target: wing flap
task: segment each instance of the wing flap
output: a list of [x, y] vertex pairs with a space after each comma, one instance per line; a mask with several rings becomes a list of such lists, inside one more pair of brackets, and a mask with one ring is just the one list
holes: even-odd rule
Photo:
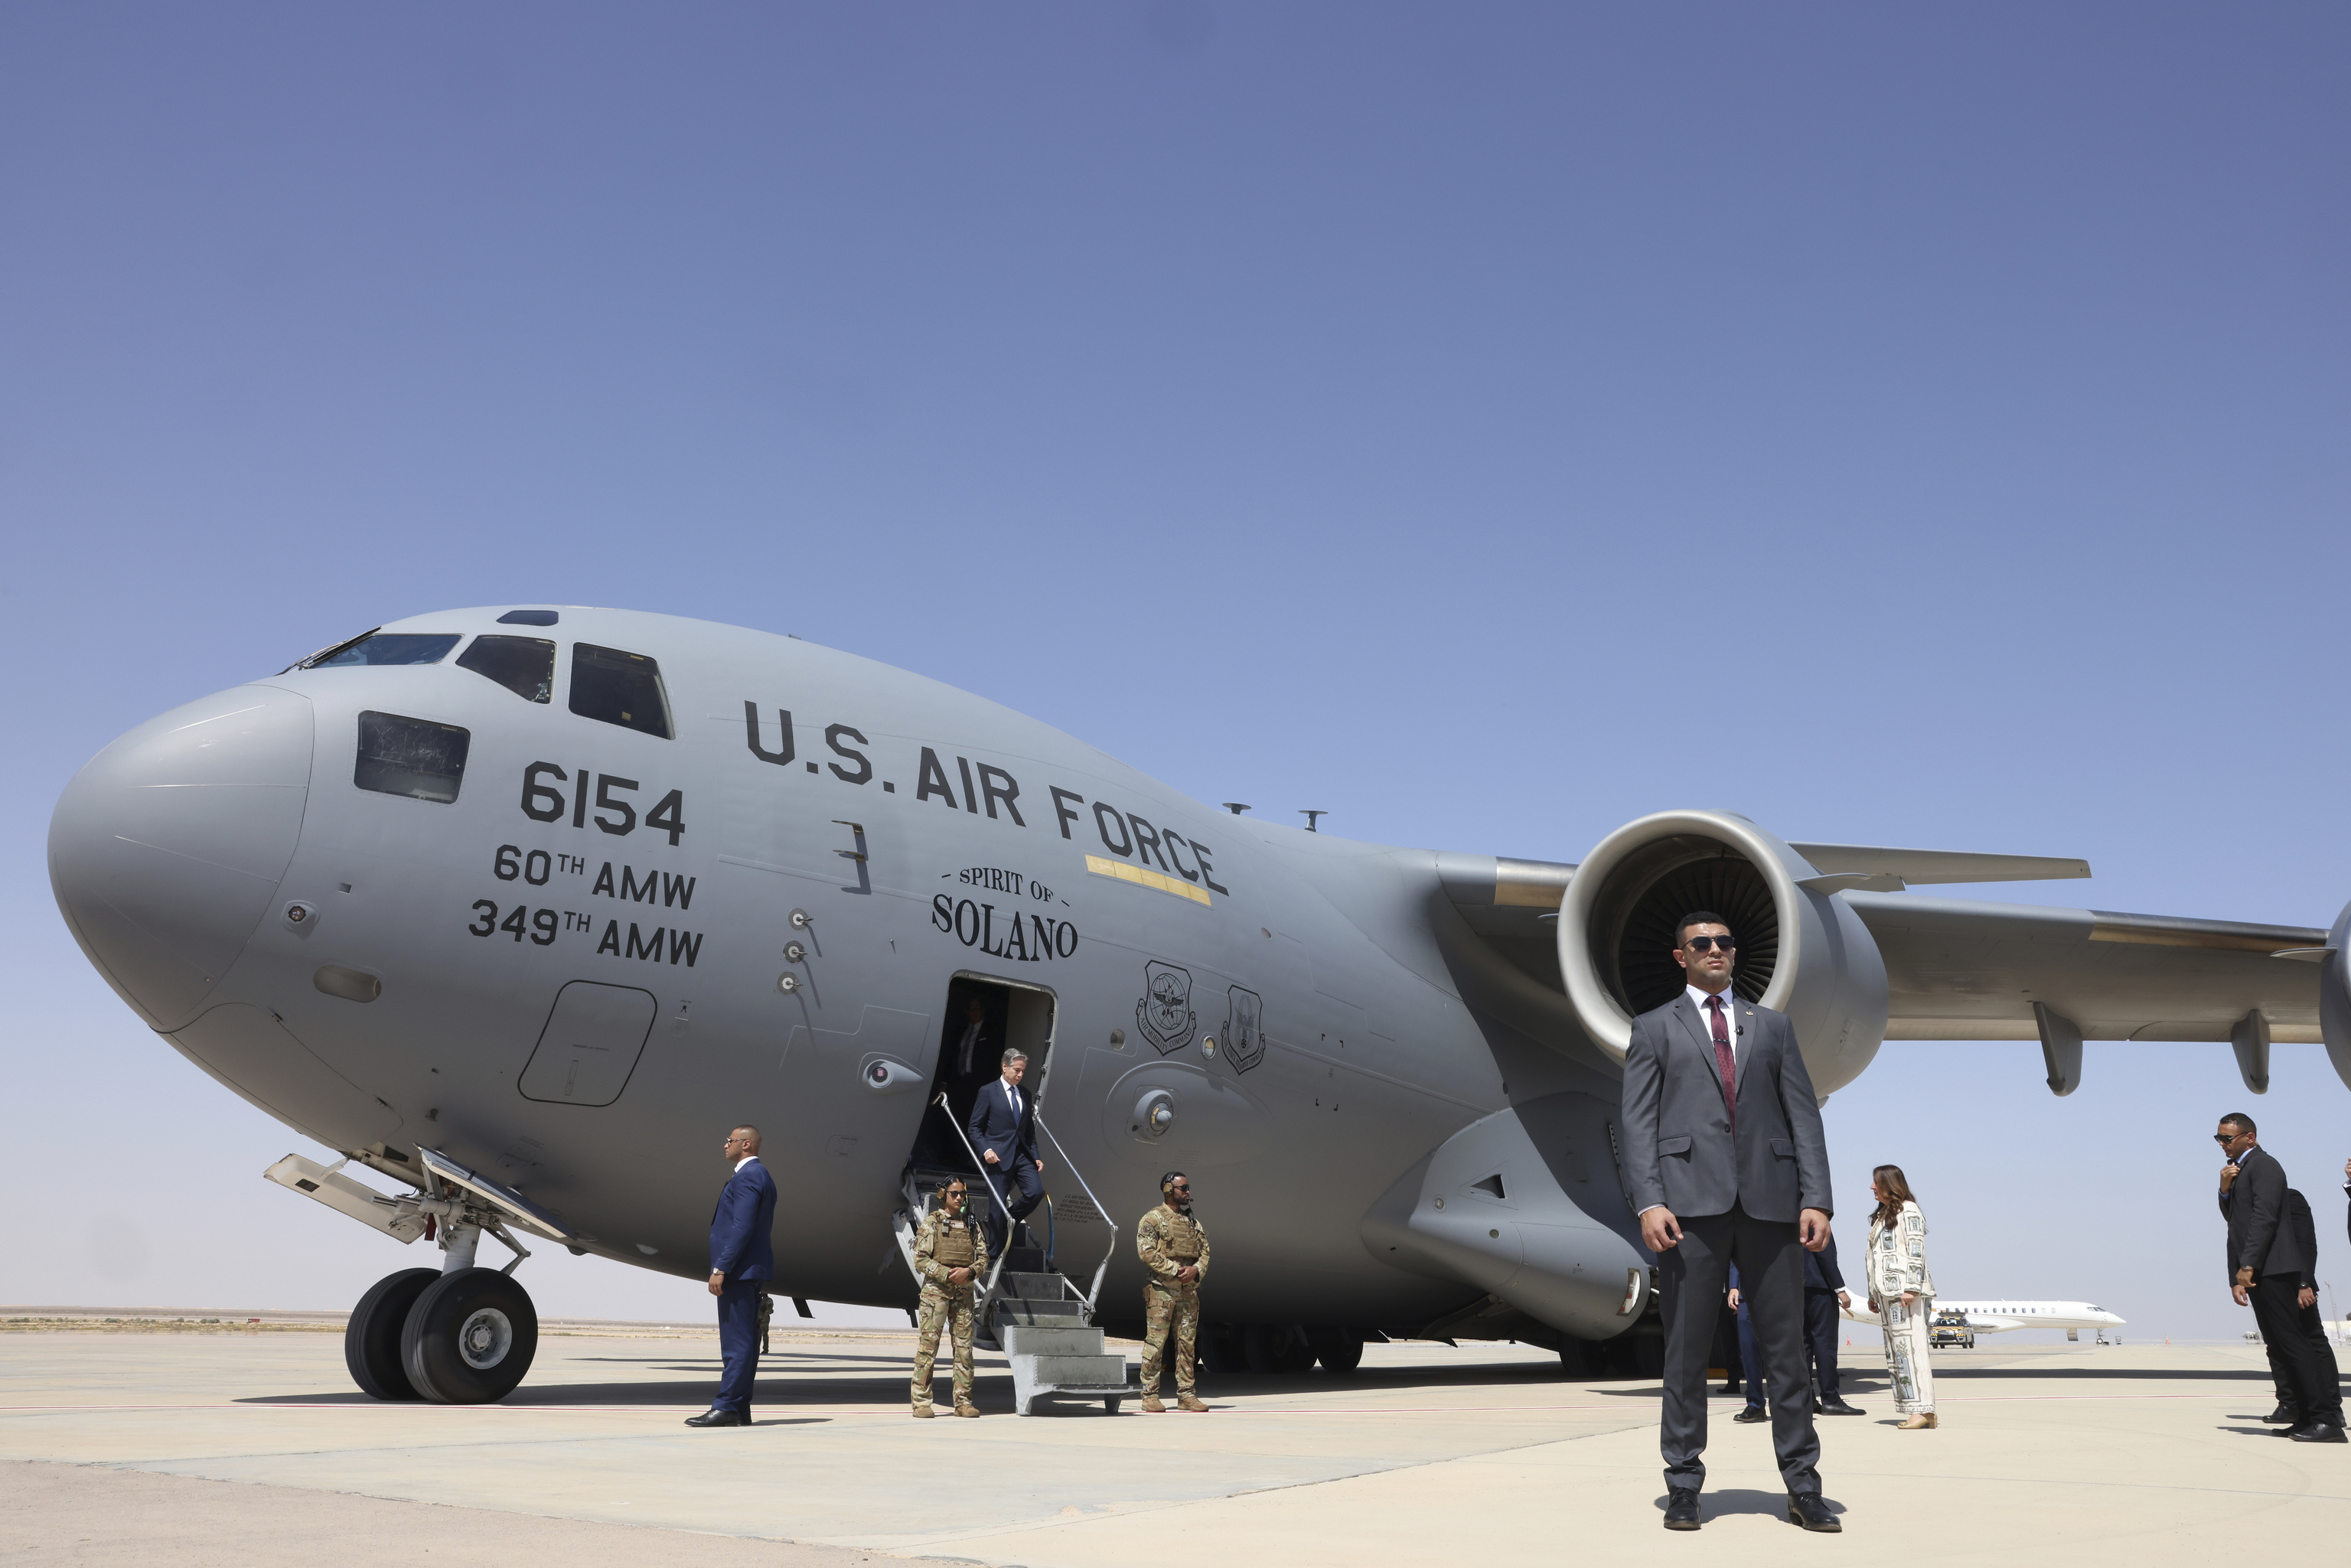
[[2297, 1043], [2319, 1040], [2320, 965], [2283, 960], [2276, 955], [2325, 946], [2327, 933], [2311, 928], [1940, 899], [1910, 894], [1844, 894], [1879, 946], [1887, 971], [1891, 1000], [1888, 1040], [2031, 1040], [2040, 1037], [2032, 1009], [2036, 1001], [2079, 1025], [2084, 1039], [2223, 1041], [2250, 1012], [2264, 1013], [2274, 1040]]

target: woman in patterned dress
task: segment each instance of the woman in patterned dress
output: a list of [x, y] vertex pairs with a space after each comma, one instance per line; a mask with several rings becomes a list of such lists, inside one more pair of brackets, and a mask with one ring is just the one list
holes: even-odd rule
[[1928, 1355], [1935, 1290], [1925, 1255], [1926, 1222], [1900, 1167], [1885, 1164], [1873, 1172], [1872, 1193], [1879, 1202], [1871, 1218], [1866, 1260], [1869, 1303], [1880, 1315], [1889, 1371], [1898, 1411], [1905, 1416], [1896, 1429], [1919, 1429], [1938, 1427]]

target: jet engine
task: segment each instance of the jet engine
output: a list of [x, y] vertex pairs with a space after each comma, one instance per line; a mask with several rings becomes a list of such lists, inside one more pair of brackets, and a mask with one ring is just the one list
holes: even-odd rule
[[1578, 865], [1568, 884], [1556, 929], [1560, 965], [1567, 998], [1588, 1036], [1622, 1060], [1635, 1016], [1670, 1001], [1686, 985], [1674, 954], [1676, 923], [1687, 912], [1708, 909], [1723, 915], [1739, 945], [1733, 985], [1738, 996], [1789, 1014], [1816, 1091], [1824, 1095], [1858, 1077], [1883, 1041], [1888, 1018], [1888, 985], [1883, 960], [1866, 927], [1837, 893], [1867, 881], [1850, 873], [1823, 875], [1786, 843], [1740, 815], [1686, 810], [1636, 819], [1608, 836]]
[[2331, 928], [2323, 959], [2320, 1009], [2322, 1037], [2333, 1065], [2346, 1085], [2351, 1087], [2351, 953], [2346, 953], [2346, 943], [2351, 943], [2351, 904], [2346, 904]]

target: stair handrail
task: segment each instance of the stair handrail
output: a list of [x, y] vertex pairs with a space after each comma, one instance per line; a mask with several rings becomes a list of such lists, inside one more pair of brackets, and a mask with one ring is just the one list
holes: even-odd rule
[[1054, 1145], [1057, 1155], [1110, 1228], [1110, 1243], [1097, 1266], [1091, 1284], [1083, 1298], [1087, 1314], [1087, 1322], [1091, 1322], [1109, 1262], [1116, 1250], [1119, 1227], [1102, 1205], [1039, 1112], [1034, 1117], [1035, 1124]]
[[984, 1288], [978, 1294], [974, 1305], [975, 1320], [984, 1322], [986, 1310], [995, 1294], [998, 1280], [1012, 1247], [1016, 1221], [992, 1181], [987, 1178], [986, 1167], [963, 1128], [954, 1116], [946, 1091], [942, 1090], [932, 1103], [944, 1112], [973, 1162], [982, 1175], [983, 1186], [989, 1194], [991, 1200], [1004, 1214], [1006, 1221], [1005, 1244], [994, 1260]]

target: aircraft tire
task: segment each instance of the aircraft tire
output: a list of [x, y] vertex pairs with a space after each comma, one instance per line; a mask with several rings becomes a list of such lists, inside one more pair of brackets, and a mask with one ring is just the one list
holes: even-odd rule
[[1249, 1372], [1260, 1375], [1300, 1375], [1312, 1369], [1316, 1354], [1306, 1341], [1302, 1331], [1289, 1324], [1249, 1324], [1243, 1329], [1243, 1354]]
[[437, 1403], [489, 1404], [503, 1398], [523, 1379], [535, 1355], [538, 1330], [535, 1309], [523, 1287], [497, 1270], [476, 1268], [442, 1276], [417, 1299], [402, 1329], [402, 1363], [411, 1383], [422, 1397]]
[[422, 1268], [398, 1271], [376, 1282], [360, 1299], [348, 1321], [344, 1346], [347, 1366], [359, 1388], [372, 1398], [389, 1401], [413, 1401], [421, 1397], [406, 1375], [402, 1354], [402, 1336], [406, 1319], [416, 1299], [441, 1276], [436, 1270]]
[[1307, 1330], [1307, 1340], [1317, 1362], [1333, 1377], [1352, 1375], [1361, 1364], [1364, 1342], [1361, 1333], [1342, 1327], [1313, 1327]]

